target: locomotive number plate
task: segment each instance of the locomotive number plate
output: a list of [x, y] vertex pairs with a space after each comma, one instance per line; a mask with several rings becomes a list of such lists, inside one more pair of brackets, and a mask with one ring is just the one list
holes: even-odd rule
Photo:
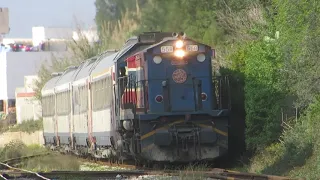
[[187, 51], [192, 51], [190, 52], [198, 51], [199, 47], [198, 49], [198, 45], [187, 45], [186, 48]]
[[171, 60], [171, 65], [183, 65], [188, 64], [188, 61], [180, 60]]
[[169, 53], [173, 52], [173, 46], [161, 46], [161, 53]]

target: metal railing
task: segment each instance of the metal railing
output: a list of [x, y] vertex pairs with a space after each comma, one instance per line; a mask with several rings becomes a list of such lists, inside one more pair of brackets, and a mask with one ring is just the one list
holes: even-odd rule
[[213, 103], [214, 103], [214, 109], [231, 109], [231, 92], [230, 88], [229, 77], [227, 76], [215, 76], [212, 78], [214, 90], [213, 88], [215, 98], [213, 99], [215, 99]]

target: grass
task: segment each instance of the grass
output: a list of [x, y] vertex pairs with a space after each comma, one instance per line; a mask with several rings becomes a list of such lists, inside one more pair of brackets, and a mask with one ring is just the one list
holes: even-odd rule
[[179, 177], [179, 179], [185, 179], [183, 180], [194, 179], [200, 180], [203, 179], [209, 179], [200, 171], [206, 171], [208, 168], [209, 167], [205, 164], [201, 164], [197, 165], [190, 165], [185, 168], [184, 171], [181, 171]]
[[4, 123], [1, 124], [0, 129], [0, 134], [6, 132], [24, 132], [29, 133], [29, 134], [43, 129], [43, 120], [41, 119], [39, 120], [32, 120], [24, 121], [20, 124], [10, 125], [9, 126]]
[[32, 120], [24, 121], [20, 124], [17, 124], [9, 128], [9, 131], [12, 132], [23, 132], [32, 133], [36, 131], [42, 130], [43, 128], [43, 121], [42, 119], [40, 120]]
[[4, 147], [0, 149], [0, 161], [4, 161], [10, 159], [18, 158], [20, 157], [41, 154], [48, 153], [50, 154], [38, 157], [23, 160], [18, 164], [14, 166], [16, 167], [29, 170], [38, 172], [41, 171], [66, 170], [79, 170], [80, 166], [80, 162], [78, 161], [76, 157], [63, 155], [50, 151], [43, 147], [38, 145], [33, 145], [27, 146], [17, 139], [16, 141], [12, 141], [4, 146]]

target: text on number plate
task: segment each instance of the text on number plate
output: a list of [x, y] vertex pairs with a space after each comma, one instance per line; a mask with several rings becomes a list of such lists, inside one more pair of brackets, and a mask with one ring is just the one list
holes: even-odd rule
[[187, 45], [186, 49], [188, 50], [186, 51], [198, 51], [198, 45]]
[[161, 49], [161, 53], [169, 53], [173, 52], [173, 46], [162, 46]]

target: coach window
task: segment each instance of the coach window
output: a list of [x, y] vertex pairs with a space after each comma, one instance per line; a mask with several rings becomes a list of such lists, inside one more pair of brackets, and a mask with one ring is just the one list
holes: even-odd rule
[[46, 101], [48, 105], [47, 107], [47, 109], [48, 107], [47, 112], [49, 116], [53, 116], [53, 113], [51, 112], [53, 112], [55, 108], [49, 108], [49, 106], [54, 107], [54, 104], [52, 100], [53, 99], [53, 95], [51, 95], [47, 97]]
[[71, 110], [71, 101], [70, 97], [71, 99], [70, 95], [70, 91], [69, 89], [66, 93], [67, 103], [68, 107], [67, 108], [67, 113], [69, 114]]
[[95, 110], [95, 94], [96, 92], [95, 91], [96, 88], [95, 85], [94, 81], [91, 85], [91, 96], [92, 100], [91, 98], [92, 106], [93, 110]]
[[105, 94], [105, 106], [108, 107], [109, 107], [109, 103], [110, 105], [109, 101], [110, 95], [109, 97], [110, 87], [110, 80], [109, 82], [110, 76], [107, 76], [105, 80], [106, 80], [106, 85], [105, 89], [106, 87]]
[[79, 91], [78, 95], [79, 93], [78, 100], [79, 100], [78, 105], [79, 103], [78, 108], [79, 112], [77, 113], [81, 113], [82, 108], [83, 104], [82, 99], [83, 98], [82, 95], [83, 97], [82, 91], [82, 87], [83, 86], [79, 87], [78, 86]]
[[64, 105], [63, 104], [63, 93], [60, 92], [58, 96], [58, 104], [57, 104], [59, 112], [59, 114], [60, 116], [63, 112]]
[[87, 111], [88, 107], [88, 95], [87, 86], [86, 84], [83, 88], [84, 97], [83, 95], [84, 99], [84, 105], [83, 108], [84, 106], [84, 111]]
[[[48, 105], [47, 108], [48, 108], [47, 111], [49, 114], [49, 116], [53, 116], [54, 114], [54, 110], [55, 110], [54, 106], [55, 106], [53, 99], [54, 99], [54, 95], [50, 95], [47, 100]], [[50, 107], [51, 105], [51, 109]]]
[[50, 111], [49, 106], [50, 102], [49, 99], [50, 101], [50, 96], [46, 96], [46, 98], [45, 96], [43, 100], [44, 106], [44, 114], [46, 117], [50, 116]]
[[99, 82], [100, 87], [99, 100], [99, 109], [102, 109], [103, 107], [103, 98], [104, 94], [103, 96], [104, 86], [103, 88], [104, 84], [104, 82], [102, 78]]
[[77, 113], [81, 113], [82, 105], [82, 87], [78, 86], [78, 106], [77, 106], [78, 108], [77, 111], [78, 109]]
[[67, 96], [67, 92], [66, 90], [63, 94], [63, 103], [64, 107], [63, 110], [63, 114], [65, 114], [68, 110], [68, 101]]
[[105, 79], [102, 79], [101, 82], [102, 87], [101, 88], [101, 108], [104, 108], [105, 106]]
[[97, 83], [95, 82], [93, 83], [92, 84], [92, 96], [93, 102], [92, 100], [93, 104], [93, 110], [96, 110], [97, 104], [96, 105], [97, 101], [96, 102], [97, 98]]
[[57, 114], [60, 115], [60, 110], [61, 112], [60, 108], [61, 109], [60, 103], [61, 104], [60, 100], [60, 96], [61, 96], [59, 92], [56, 96], [56, 104]]
[[103, 88], [104, 84], [103, 79], [99, 81], [100, 90], [99, 97], [99, 109], [102, 109], [103, 107], [103, 93], [104, 89]]
[[46, 97], [43, 97], [42, 100], [42, 104], [43, 110], [42, 113], [43, 111], [43, 116], [46, 117], [47, 116], [46, 113]]
[[99, 109], [98, 108], [98, 98], [99, 92], [98, 81], [96, 81], [95, 84], [95, 96], [94, 94], [95, 98], [95, 103], [94, 101], [95, 105], [95, 110]]
[[99, 104], [97, 103], [99, 103], [98, 99], [99, 93], [99, 85], [97, 80], [95, 83], [96, 90], [95, 88], [95, 110], [97, 110], [99, 106]]
[[87, 94], [85, 90], [87, 89], [85, 87], [87, 86], [82, 86], [80, 90], [81, 94], [80, 92], [81, 98], [80, 96], [81, 102], [80, 111], [82, 114], [85, 110], [86, 112], [87, 106]]
[[62, 115], [64, 112], [65, 107], [64, 94], [62, 91], [59, 95], [59, 103], [60, 109], [59, 107], [60, 111], [60, 115]]

